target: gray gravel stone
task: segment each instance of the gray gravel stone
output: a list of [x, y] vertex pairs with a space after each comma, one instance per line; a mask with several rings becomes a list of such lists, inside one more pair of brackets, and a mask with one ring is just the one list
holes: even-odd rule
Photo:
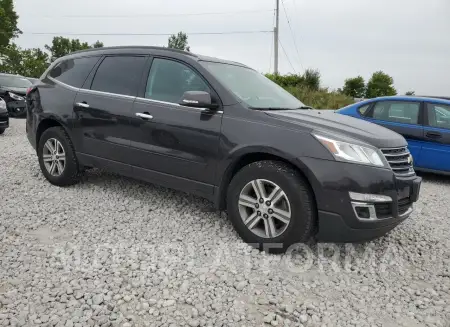
[[80, 184], [65, 188], [58, 188], [47, 182], [40, 171], [35, 152], [28, 143], [25, 133], [25, 120], [11, 119], [11, 126], [0, 138], [0, 259], [0, 325], [77, 327], [96, 326], [248, 326], [425, 326], [447, 326], [450, 316], [450, 234], [449, 211], [450, 177], [425, 175], [420, 200], [415, 206], [415, 213], [385, 237], [364, 244], [340, 245], [308, 244], [306, 252], [297, 251], [288, 255], [278, 256], [261, 253], [246, 245], [238, 237], [225, 215], [209, 210], [211, 204], [199, 198], [93, 169], [86, 172]]
[[238, 291], [242, 291], [247, 285], [248, 284], [247, 281], [242, 281], [238, 283], [237, 283], [235, 287]]
[[93, 304], [95, 305], [99, 305], [103, 303], [104, 299], [102, 294], [98, 294], [96, 295], [92, 298], [92, 299]]

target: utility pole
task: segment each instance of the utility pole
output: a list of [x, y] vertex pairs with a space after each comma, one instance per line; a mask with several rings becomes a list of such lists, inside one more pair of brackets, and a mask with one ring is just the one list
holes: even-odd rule
[[276, 9], [275, 13], [276, 17], [276, 23], [274, 29], [274, 74], [278, 74], [278, 60], [279, 40], [279, 10], [280, 0], [275, 0], [276, 2]]

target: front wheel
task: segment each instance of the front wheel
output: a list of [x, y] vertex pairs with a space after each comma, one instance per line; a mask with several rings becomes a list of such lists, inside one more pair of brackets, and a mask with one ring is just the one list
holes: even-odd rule
[[2, 135], [5, 131], [5, 129], [4, 128], [0, 128], [0, 135]]
[[316, 210], [314, 198], [309, 186], [301, 174], [285, 163], [274, 161], [261, 161], [250, 164], [239, 171], [232, 180], [229, 186], [227, 196], [227, 206], [228, 214], [233, 225], [238, 233], [244, 241], [262, 250], [274, 253], [284, 252], [293, 244], [306, 242], [312, 236], [316, 219]]

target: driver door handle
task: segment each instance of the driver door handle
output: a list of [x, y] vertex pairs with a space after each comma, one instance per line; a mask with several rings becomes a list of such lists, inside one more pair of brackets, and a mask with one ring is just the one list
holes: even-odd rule
[[426, 133], [426, 136], [430, 138], [437, 139], [442, 138], [442, 134], [438, 132], [432, 132], [430, 131]]
[[153, 116], [146, 112], [142, 113], [136, 113], [136, 116], [142, 119], [146, 120], [153, 119]]
[[88, 108], [90, 107], [89, 104], [88, 104], [85, 102], [78, 102], [80, 103], [76, 103], [76, 105], [77, 107]]

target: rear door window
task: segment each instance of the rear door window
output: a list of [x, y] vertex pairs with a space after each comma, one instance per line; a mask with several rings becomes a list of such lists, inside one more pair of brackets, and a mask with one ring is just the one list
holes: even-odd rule
[[450, 129], [450, 105], [427, 103], [427, 105], [428, 125], [432, 127], [442, 128], [446, 129]]
[[58, 64], [50, 71], [49, 76], [61, 82], [74, 87], [79, 88], [82, 86], [91, 71], [94, 67], [98, 61], [100, 57], [87, 57], [72, 59], [65, 60]]
[[392, 101], [380, 101], [375, 104], [372, 115], [372, 118], [380, 120], [400, 123], [411, 124], [418, 124], [419, 115], [420, 109], [420, 102], [414, 102]]
[[141, 56], [109, 56], [104, 58], [95, 75], [91, 86], [91, 90], [106, 92], [116, 94], [131, 96], [137, 96], [139, 86], [142, 76], [143, 70], [147, 57]]

